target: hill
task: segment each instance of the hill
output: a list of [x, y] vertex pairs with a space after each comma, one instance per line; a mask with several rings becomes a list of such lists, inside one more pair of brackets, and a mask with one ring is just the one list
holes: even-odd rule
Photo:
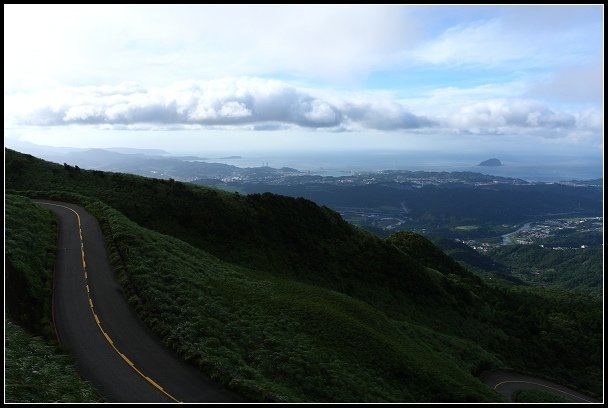
[[478, 166], [491, 167], [495, 167], [502, 166], [502, 162], [499, 159], [495, 158], [490, 158], [492, 159], [485, 160], [478, 164]]
[[525, 281], [545, 285], [553, 285], [602, 297], [603, 270], [602, 266], [603, 252], [602, 246], [582, 248], [567, 248], [556, 250], [535, 245], [509, 245], [494, 249], [490, 252], [490, 256], [510, 268], [512, 274]]
[[[539, 373], [599, 395], [601, 389], [601, 302], [586, 297], [525, 287], [489, 286], [418, 236], [395, 236], [385, 242], [343, 221], [337, 213], [306, 200], [266, 194], [241, 195], [175, 182], [56, 165], [7, 150], [6, 155], [7, 187], [30, 195], [82, 202], [104, 222], [110, 246], [131, 256], [114, 255], [115, 268], [151, 290], [132, 299], [150, 327], [169, 345], [210, 372], [220, 366], [233, 368], [216, 371], [220, 379], [256, 397], [283, 400], [345, 400], [356, 380], [347, 373], [360, 373], [362, 379], [381, 375], [382, 384], [376, 383], [356, 400], [479, 401], [496, 398], [477, 387], [473, 376], [498, 365]], [[250, 339], [269, 340], [268, 352], [244, 356]], [[338, 383], [332, 382], [323, 356], [339, 356], [335, 373], [346, 373]], [[214, 336], [204, 331], [207, 324], [192, 323], [195, 315], [206, 321], [214, 315]], [[300, 342], [286, 358], [286, 341]], [[461, 371], [456, 374], [454, 366], [438, 365], [443, 355]], [[293, 368], [273, 372], [270, 368], [284, 363]], [[348, 353], [333, 349], [330, 341], [337, 341]], [[96, 202], [101, 201], [123, 213], [128, 219]], [[453, 384], [439, 392], [433, 384]], [[313, 372], [315, 379], [306, 382], [301, 377]], [[378, 361], [383, 370], [374, 371], [373, 361]], [[120, 233], [112, 232], [112, 225], [119, 226]], [[349, 357], [369, 354], [360, 360]], [[411, 364], [421, 370], [405, 369]], [[265, 329], [261, 338], [257, 326]]]

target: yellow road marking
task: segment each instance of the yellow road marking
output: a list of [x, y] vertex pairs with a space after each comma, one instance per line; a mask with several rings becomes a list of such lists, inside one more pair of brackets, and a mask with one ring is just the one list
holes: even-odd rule
[[125, 360], [130, 366], [134, 366], [134, 363], [123, 354], [122, 353], [120, 354], [124, 361]]
[[146, 376], [145, 378], [154, 385], [158, 388], [162, 390], [164, 389], [153, 380], [149, 377]]
[[547, 385], [534, 382], [519, 380], [521, 381], [512, 380], [514, 381], [504, 381], [497, 384], [494, 388], [496, 390], [501, 385], [508, 383], [524, 383], [536, 385], [548, 388], [557, 391], [561, 393], [566, 394], [578, 399], [582, 400], [586, 402], [592, 403], [593, 402], [583, 398], [565, 391], [561, 390], [557, 388], [553, 387]]
[[106, 332], [104, 330], [103, 334], [108, 342], [111, 344], [113, 344], [113, 341], [112, 340]]
[[88, 274], [86, 269], [84, 245], [84, 242], [82, 234], [81, 222], [79, 214], [72, 208], [62, 205], [43, 202], [39, 202], [37, 203], [65, 208], [71, 211], [76, 215], [78, 223], [79, 233], [81, 244], [81, 249], [82, 263], [85, 281], [85, 285], [87, 292], [87, 297], [89, 301], [90, 307], [98, 327], [110, 345], [121, 358], [139, 375], [162, 393], [171, 399], [175, 402], [181, 402], [166, 391], [157, 383], [149, 377], [143, 374], [123, 353], [119, 351], [110, 337], [104, 330], [98, 317], [95, 311], [92, 299], [90, 295], [88, 283]]

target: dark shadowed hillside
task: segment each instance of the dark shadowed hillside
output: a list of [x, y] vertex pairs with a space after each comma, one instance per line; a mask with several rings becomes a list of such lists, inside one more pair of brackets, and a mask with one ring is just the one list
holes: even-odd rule
[[[324, 356], [339, 355], [331, 376], [359, 369], [372, 377], [373, 361], [382, 361], [387, 382], [358, 396], [355, 400], [424, 400], [481, 401], [495, 398], [478, 388], [473, 377], [490, 368], [502, 366], [547, 376], [594, 394], [601, 394], [601, 302], [582, 296], [528, 287], [490, 286], [454, 261], [429, 241], [417, 234], [401, 233], [384, 241], [345, 222], [337, 213], [306, 200], [268, 194], [239, 195], [177, 182], [61, 166], [6, 150], [6, 187], [26, 195], [76, 201], [86, 206], [104, 222], [108, 243], [116, 255], [114, 261], [129, 289], [130, 278], [149, 289], [146, 293], [133, 293], [132, 301], [148, 324], [169, 345], [207, 370], [217, 370], [218, 365], [231, 368], [217, 372], [218, 378], [259, 399], [262, 394], [277, 400], [325, 400], [332, 396], [344, 402], [352, 382], [330, 382], [320, 395], [316, 387], [328, 373]], [[383, 339], [365, 362], [346, 357], [330, 347], [332, 338], [350, 344], [342, 349], [356, 354], [369, 348], [364, 331], [371, 330]], [[434, 360], [445, 354], [462, 372], [444, 395], [431, 385], [437, 381], [451, 383], [452, 368], [439, 369]], [[248, 336], [269, 342], [263, 353], [251, 354]], [[218, 313], [213, 334], [205, 334], [206, 320]], [[304, 373], [288, 361], [296, 361], [307, 355]], [[427, 390], [408, 388], [410, 375], [416, 384], [428, 384]], [[414, 359], [421, 371], [402, 370]], [[469, 384], [470, 391], [456, 392], [458, 382]], [[317, 373], [305, 384], [297, 379], [312, 372]], [[271, 371], [279, 362], [286, 362], [285, 371]], [[400, 394], [390, 394], [397, 384], [404, 384]], [[293, 354], [284, 355], [289, 345], [294, 345]], [[121, 234], [110, 232], [119, 227]], [[266, 327], [262, 335], [257, 328]], [[372, 325], [382, 321], [381, 328]]]

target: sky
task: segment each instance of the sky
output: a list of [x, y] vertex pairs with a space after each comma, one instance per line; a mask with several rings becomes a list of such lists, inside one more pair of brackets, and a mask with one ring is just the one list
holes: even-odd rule
[[358, 150], [371, 149], [470, 152], [529, 152], [603, 156], [603, 6], [344, 6], [302, 5], [298, 6], [112, 5], [91, 6], [4, 5], [4, 125], [6, 138], [53, 146], [162, 148], [172, 151]]

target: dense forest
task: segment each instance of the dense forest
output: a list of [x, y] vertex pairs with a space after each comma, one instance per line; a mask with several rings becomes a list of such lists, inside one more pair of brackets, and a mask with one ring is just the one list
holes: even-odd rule
[[[526, 184], [522, 185], [502, 184], [479, 185], [460, 183], [449, 183], [437, 185], [427, 185], [415, 187], [393, 182], [388, 183], [372, 183], [365, 185], [345, 186], [326, 184], [284, 185], [231, 183], [227, 185], [247, 193], [255, 193], [265, 191], [296, 197], [303, 197], [332, 208], [350, 207], [369, 208], [390, 207], [397, 208], [407, 207], [407, 216], [415, 220], [421, 225], [449, 233], [449, 226], [466, 223], [487, 224], [517, 223], [549, 214], [578, 214], [601, 215], [603, 206], [601, 188], [590, 186], [569, 186], [558, 184]], [[483, 236], [484, 230], [471, 231], [472, 236]]]
[[603, 247], [597, 247], [555, 250], [534, 245], [511, 245], [496, 248], [491, 253], [492, 258], [509, 267], [511, 274], [527, 282], [545, 285], [553, 285], [568, 289], [573, 289], [601, 297], [603, 284]]
[[253, 399], [283, 401], [501, 401], [501, 397], [487, 389], [477, 378], [483, 371], [499, 367], [510, 368], [547, 377], [593, 395], [602, 395], [602, 300], [560, 290], [499, 281], [492, 285], [461, 266], [422, 236], [405, 231], [383, 240], [345, 222], [337, 213], [305, 199], [266, 194], [241, 195], [177, 182], [58, 165], [6, 150], [6, 188], [17, 194], [83, 203], [102, 222], [114, 266], [130, 296], [131, 303], [153, 331], [182, 356]]

